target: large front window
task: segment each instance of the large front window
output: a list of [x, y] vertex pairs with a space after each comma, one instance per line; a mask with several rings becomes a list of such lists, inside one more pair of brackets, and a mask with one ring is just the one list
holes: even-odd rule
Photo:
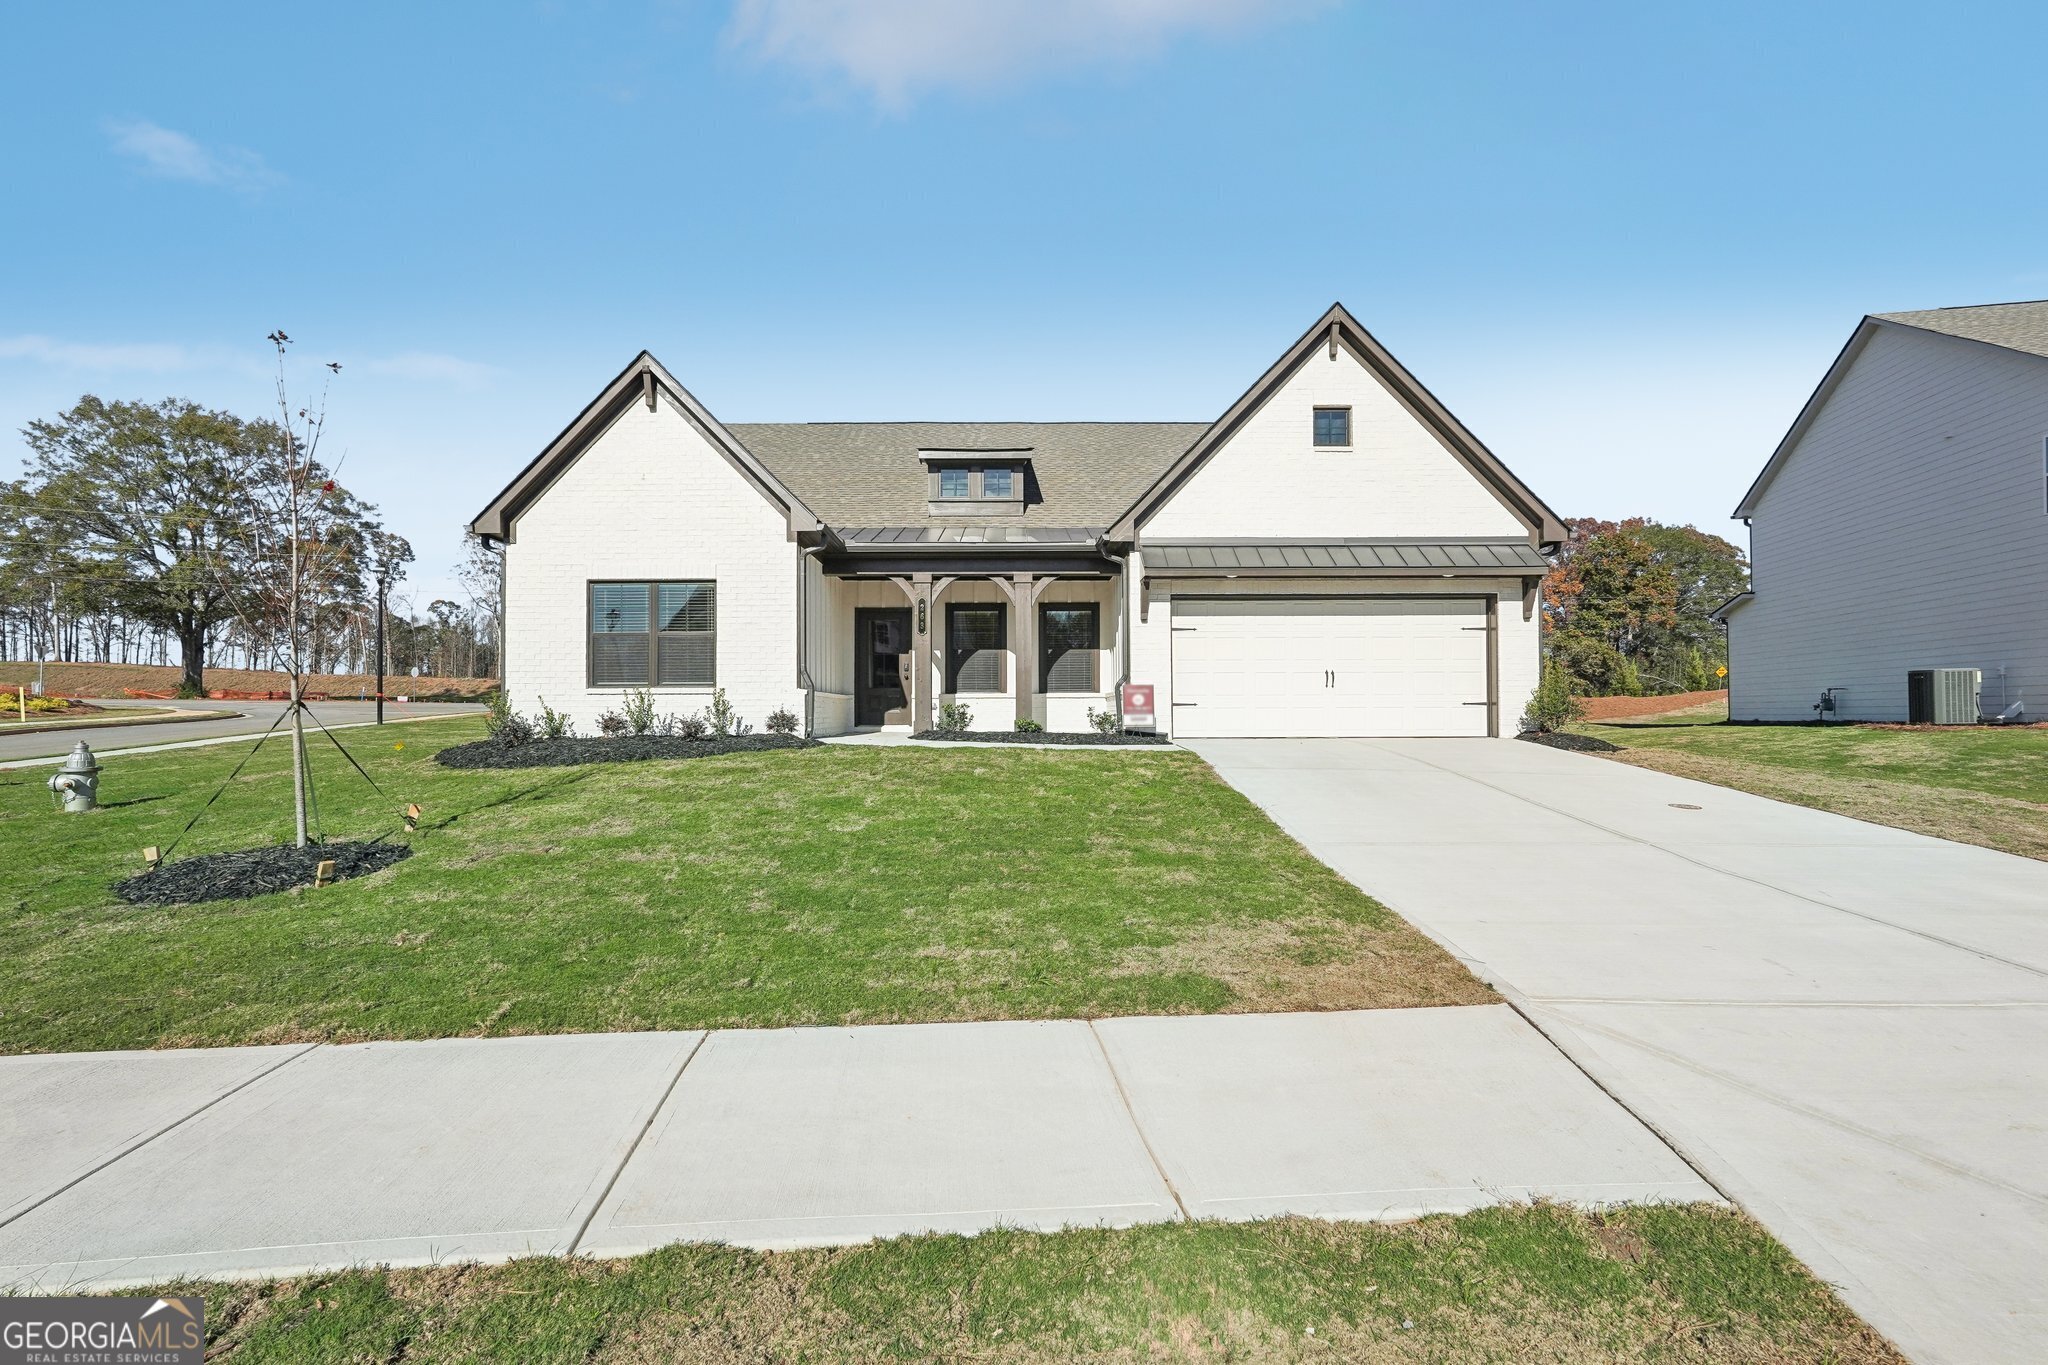
[[1072, 692], [1089, 693], [1098, 691], [1099, 609], [1096, 604], [1046, 604], [1040, 610], [1040, 674], [1042, 689], [1048, 693]]
[[952, 604], [947, 607], [946, 691], [950, 693], [1000, 693], [1005, 687], [1005, 607], [991, 604]]
[[715, 684], [716, 590], [714, 581], [590, 583], [589, 685], [593, 687], [634, 687], [653, 686], [710, 687]]

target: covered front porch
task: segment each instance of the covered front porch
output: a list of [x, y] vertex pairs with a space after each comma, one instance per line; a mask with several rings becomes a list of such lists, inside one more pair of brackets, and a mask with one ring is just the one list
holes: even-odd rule
[[969, 708], [973, 730], [1008, 730], [1026, 718], [1051, 731], [1086, 731], [1089, 710], [1111, 709], [1126, 666], [1121, 562], [1100, 553], [1091, 542], [901, 542], [849, 540], [841, 550], [812, 556], [805, 581], [803, 661], [810, 703], [809, 732], [822, 737], [870, 727], [918, 732], [934, 728], [941, 706], [953, 702]]

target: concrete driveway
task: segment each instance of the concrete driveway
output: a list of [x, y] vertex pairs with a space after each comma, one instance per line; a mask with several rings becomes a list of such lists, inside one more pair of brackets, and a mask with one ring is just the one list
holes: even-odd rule
[[1438, 939], [1511, 997], [1604, 1085], [1668, 1137], [1916, 1360], [1980, 1363], [2048, 1358], [2048, 864], [1908, 833], [1533, 744], [1492, 740], [1238, 740], [1189, 744], [1323, 860]]

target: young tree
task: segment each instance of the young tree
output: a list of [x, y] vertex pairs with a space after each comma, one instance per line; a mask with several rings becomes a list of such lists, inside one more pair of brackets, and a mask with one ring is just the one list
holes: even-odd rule
[[[235, 574], [238, 612], [256, 635], [273, 641], [279, 667], [288, 675], [296, 846], [308, 844], [308, 774], [304, 726], [304, 689], [310, 624], [320, 604], [353, 587], [359, 594], [375, 531], [373, 510], [348, 495], [316, 458], [325, 424], [326, 386], [313, 406], [294, 406], [289, 395], [287, 359], [290, 337], [278, 330], [268, 337], [277, 354], [275, 392], [279, 416], [272, 445], [263, 450], [244, 491], [248, 527], [239, 562], [221, 561], [215, 571]], [[330, 381], [342, 367], [329, 362]]]
[[233, 555], [244, 534], [245, 478], [258, 452], [276, 442], [274, 428], [175, 398], [156, 403], [108, 402], [88, 394], [56, 419], [32, 421], [22, 432], [31, 453], [25, 477], [0, 497], [0, 535], [11, 574], [38, 577], [44, 598], [52, 586], [75, 593], [80, 605], [108, 609], [176, 636], [184, 663], [180, 691], [202, 693], [207, 651], [215, 631], [232, 613], [232, 587], [219, 572], [220, 560]]

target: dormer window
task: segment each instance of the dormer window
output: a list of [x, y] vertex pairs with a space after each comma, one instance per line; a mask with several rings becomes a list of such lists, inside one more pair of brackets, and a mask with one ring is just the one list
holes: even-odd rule
[[1025, 508], [1030, 465], [1028, 448], [995, 450], [920, 450], [928, 472], [928, 514], [938, 516], [970, 516], [993, 517], [1021, 515]]

